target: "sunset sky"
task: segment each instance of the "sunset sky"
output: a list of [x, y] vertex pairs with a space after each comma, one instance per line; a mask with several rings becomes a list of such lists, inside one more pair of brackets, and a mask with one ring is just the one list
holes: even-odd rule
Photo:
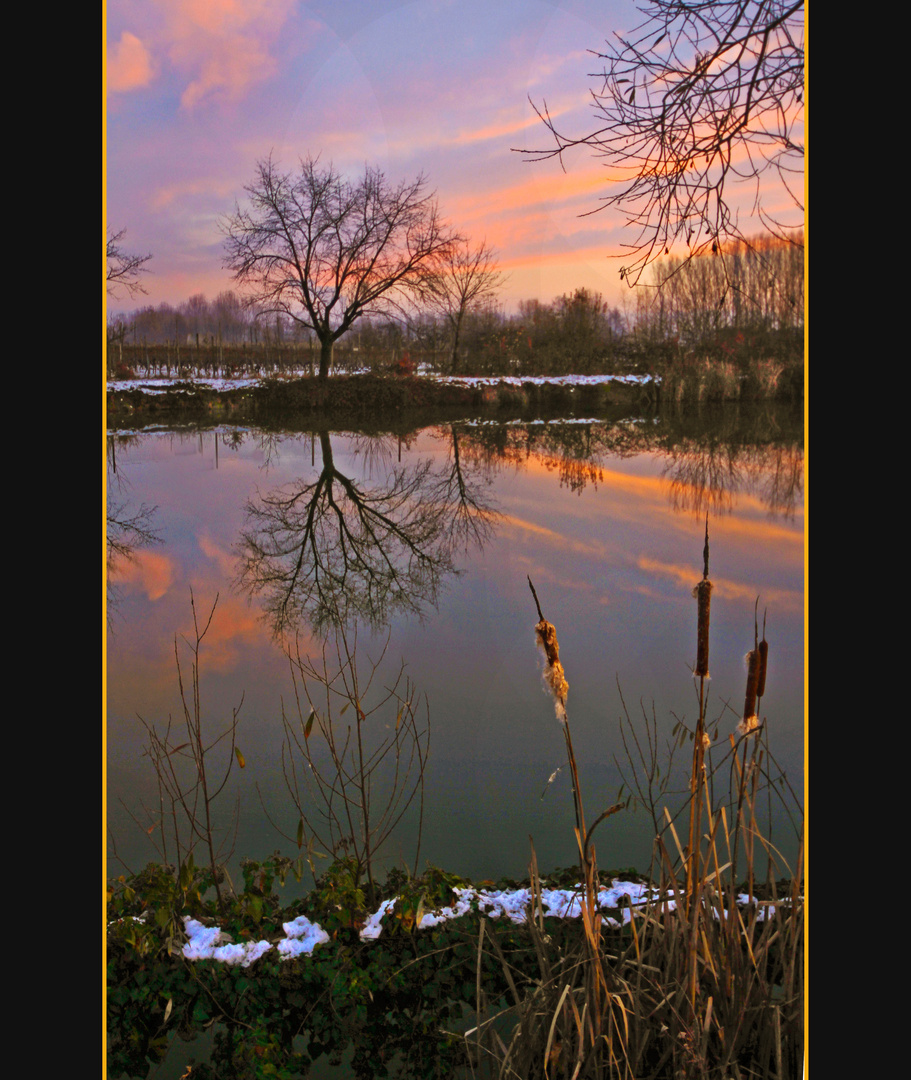
[[257, 161], [271, 154], [289, 171], [309, 153], [355, 176], [367, 164], [380, 166], [393, 184], [425, 173], [445, 215], [462, 234], [494, 245], [509, 279], [500, 297], [509, 312], [521, 298], [546, 301], [584, 285], [618, 305], [626, 289], [619, 281], [621, 243], [633, 239], [614, 210], [585, 217], [605, 191], [606, 168], [583, 149], [566, 156], [566, 174], [555, 160], [534, 164], [513, 149], [547, 148], [550, 138], [529, 100], [548, 109], [565, 133], [584, 134], [595, 126], [589, 91], [597, 87], [598, 51], [613, 32], [632, 29], [641, 19], [632, 0], [109, 0], [107, 7], [107, 226], [127, 230], [123, 247], [131, 253], [152, 253], [145, 297], [109, 301], [118, 314], [143, 304], [180, 303], [198, 291], [211, 298], [234, 285], [224, 268], [220, 221], [253, 178]]

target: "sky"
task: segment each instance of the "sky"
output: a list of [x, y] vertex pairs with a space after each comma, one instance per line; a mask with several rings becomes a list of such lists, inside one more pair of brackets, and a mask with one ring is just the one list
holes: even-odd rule
[[617, 306], [629, 291], [619, 280], [621, 244], [632, 239], [615, 210], [587, 215], [605, 192], [605, 167], [583, 147], [565, 155], [566, 172], [556, 160], [534, 163], [516, 150], [542, 150], [553, 141], [534, 109], [546, 107], [565, 132], [584, 134], [595, 127], [590, 92], [597, 87], [597, 52], [614, 32], [633, 29], [641, 20], [632, 0], [107, 0], [106, 228], [126, 231], [122, 247], [133, 254], [152, 253], [144, 298], [109, 300], [109, 311], [120, 314], [143, 304], [182, 303], [195, 292], [211, 298], [235, 285], [223, 264], [222, 220], [254, 177], [257, 161], [271, 155], [289, 172], [308, 154], [355, 177], [368, 165], [380, 167], [393, 184], [425, 174], [445, 216], [464, 236], [493, 245], [508, 279], [500, 297], [508, 312], [522, 299], [550, 300], [584, 285]]

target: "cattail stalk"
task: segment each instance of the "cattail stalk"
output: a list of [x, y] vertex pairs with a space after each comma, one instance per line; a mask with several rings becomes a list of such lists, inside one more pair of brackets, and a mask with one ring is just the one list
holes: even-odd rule
[[[556, 716], [562, 726], [567, 750], [567, 756], [573, 780], [573, 790], [577, 825], [583, 846], [586, 839], [585, 823], [577, 770], [566, 709], [566, 700], [568, 693], [568, 684], [563, 666], [559, 658], [559, 645], [557, 640], [555, 627], [544, 618], [533, 584], [529, 576], [528, 582], [536, 604], [539, 620], [535, 627], [537, 641], [546, 656], [543, 677], [546, 686], [553, 698]], [[583, 850], [583, 862], [586, 855]]]
[[709, 743], [705, 727], [705, 682], [709, 675], [709, 643], [711, 583], [709, 579], [709, 544], [708, 517], [706, 517], [703, 580], [692, 590], [698, 606], [697, 627], [697, 660], [694, 673], [699, 679], [699, 713], [694, 740], [693, 757], [690, 789], [691, 793], [689, 831], [686, 864], [686, 907], [689, 924], [689, 938], [687, 950], [687, 982], [688, 996], [694, 1008], [696, 999], [697, 968], [698, 916], [701, 890], [700, 875], [700, 850], [701, 822], [703, 811], [702, 786], [705, 781], [705, 753]]
[[[546, 687], [554, 699], [555, 711], [563, 732], [572, 778], [577, 840], [582, 874], [582, 911], [587, 955], [586, 974], [587, 1007], [594, 1022], [589, 1028], [589, 1053], [593, 1052], [598, 1039], [595, 1033], [601, 1031], [605, 1010], [612, 1010], [612, 998], [601, 956], [601, 917], [597, 910], [599, 884], [594, 846], [590, 843], [591, 833], [586, 828], [577, 768], [566, 709], [568, 685], [560, 658], [555, 627], [544, 618], [534, 587], [529, 576], [528, 582], [536, 604], [539, 620], [535, 627], [537, 641], [546, 656], [543, 676]], [[597, 819], [596, 824], [620, 807], [613, 807]]]

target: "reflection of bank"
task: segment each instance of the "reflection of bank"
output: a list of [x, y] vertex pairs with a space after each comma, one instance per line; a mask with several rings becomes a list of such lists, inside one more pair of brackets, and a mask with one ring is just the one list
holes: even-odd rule
[[435, 468], [430, 460], [393, 468], [382, 482], [369, 486], [342, 473], [335, 464], [329, 432], [319, 433], [323, 468], [313, 483], [299, 481], [257, 497], [246, 505], [246, 525], [240, 539], [241, 585], [254, 595], [260, 595], [277, 636], [306, 621], [318, 634], [337, 624], [361, 618], [376, 629], [387, 624], [395, 612], [423, 613], [428, 605], [434, 606], [445, 578], [456, 572], [454, 557], [460, 546], [485, 543], [496, 517], [477, 470], [466, 467], [459, 456], [457, 435], [452, 435], [452, 455], [444, 468]]
[[752, 495], [759, 499], [771, 515], [791, 519], [801, 504], [804, 456], [800, 439], [781, 431], [771, 416], [768, 427], [776, 434], [754, 431], [740, 434], [734, 427], [719, 436], [714, 428], [681, 430], [677, 418], [669, 430], [661, 423], [646, 425], [630, 420], [612, 423], [559, 421], [538, 425], [475, 424], [463, 426], [463, 456], [472, 462], [483, 458], [488, 464], [509, 464], [520, 469], [533, 459], [558, 477], [561, 486], [576, 492], [603, 482], [609, 461], [647, 453], [660, 455], [664, 460], [662, 475], [668, 479], [671, 505], [675, 511], [692, 513], [699, 520], [707, 513], [730, 513], [737, 496]]

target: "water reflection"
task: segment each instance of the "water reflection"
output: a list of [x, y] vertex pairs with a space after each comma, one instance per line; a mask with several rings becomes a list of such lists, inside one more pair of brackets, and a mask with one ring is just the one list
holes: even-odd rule
[[106, 564], [107, 611], [109, 626], [122, 600], [122, 591], [117, 579], [125, 574], [128, 564], [134, 564], [140, 551], [163, 542], [155, 525], [158, 507], [142, 503], [136, 504], [132, 497], [130, 482], [122, 473], [118, 473], [116, 456], [117, 440], [108, 439], [108, 470], [109, 474], [107, 499], [106, 536], [107, 553]]
[[[422, 615], [428, 605], [434, 606], [445, 577], [456, 572], [453, 558], [458, 548], [485, 543], [496, 517], [483, 476], [461, 460], [458, 435], [451, 431], [451, 451], [445, 467], [435, 468], [429, 459], [404, 466], [397, 464], [372, 482], [370, 466], [365, 479], [346, 473], [336, 465], [329, 432], [318, 433], [322, 466], [315, 481], [297, 480], [250, 499], [245, 506], [245, 523], [238, 548], [241, 559], [240, 586], [260, 599], [277, 637], [305, 622], [317, 632], [359, 618], [375, 629], [387, 624], [394, 612]], [[368, 467], [383, 458], [383, 442], [368, 443]]]
[[794, 437], [758, 442], [729, 431], [723, 439], [710, 434], [698, 436], [675, 433], [670, 439], [662, 430], [636, 424], [552, 423], [538, 426], [476, 425], [465, 428], [470, 454], [494, 469], [507, 463], [520, 468], [533, 459], [558, 476], [560, 485], [576, 493], [604, 482], [604, 470], [610, 459], [625, 458], [644, 453], [656, 453], [665, 460], [661, 474], [669, 481], [668, 496], [673, 509], [702, 518], [707, 513], [730, 513], [736, 498], [748, 494], [760, 499], [770, 515], [792, 519], [802, 500], [803, 452], [801, 443]]
[[764, 504], [769, 515], [793, 519], [796, 510], [802, 503], [803, 456], [801, 448], [793, 444], [766, 447], [736, 446], [729, 443], [698, 443], [688, 442], [669, 450], [662, 474], [669, 480], [669, 498], [675, 510], [703, 517], [707, 514], [731, 513], [736, 497], [751, 493]]
[[[458, 552], [485, 547], [501, 518], [492, 494], [495, 476], [504, 469], [523, 471], [533, 464], [556, 476], [560, 486], [575, 494], [604, 484], [612, 462], [647, 453], [658, 460], [667, 498], [674, 511], [699, 517], [731, 514], [737, 500], [747, 494], [760, 502], [768, 516], [792, 520], [802, 504], [803, 449], [799, 434], [769, 418], [748, 428], [711, 422], [703, 432], [645, 422], [560, 422], [516, 424], [458, 422], [429, 430], [434, 440], [445, 447], [444, 458], [416, 460], [411, 448], [419, 434], [347, 436], [347, 466], [341, 468], [333, 452], [333, 436], [327, 431], [309, 433], [315, 479], [301, 477], [247, 499], [243, 527], [233, 548], [241, 563], [235, 579], [249, 595], [257, 598], [277, 637], [304, 624], [322, 636], [332, 626], [357, 618], [379, 630], [397, 613], [421, 615], [436, 605], [445, 580], [455, 573]], [[162, 541], [154, 525], [157, 507], [132, 503], [128, 482], [117, 468], [117, 447], [140, 443], [144, 437], [118, 435], [109, 439], [108, 594], [111, 611], [119, 604], [118, 578], [139, 551]], [[301, 435], [257, 432], [264, 470], [278, 462], [285, 442], [299, 443]], [[235, 429], [215, 433], [217, 469], [219, 440], [224, 450], [239, 451], [251, 433]]]
[[[593, 778], [582, 784], [616, 802], [617, 680], [631, 697], [653, 702], [659, 724], [690, 709], [694, 614], [691, 592], [702, 566], [703, 508], [711, 508], [715, 586], [713, 680], [720, 704], [742, 692], [742, 656], [751, 644], [756, 595], [769, 611], [776, 661], [767, 707], [776, 747], [792, 776], [799, 774], [803, 743], [803, 567], [800, 429], [771, 424], [747, 429], [632, 420], [618, 423], [450, 424], [384, 435], [231, 429], [153, 432], [129, 439], [113, 435], [108, 489], [115, 523], [150, 526], [164, 544], [133, 548], [133, 562], [119, 561], [114, 576], [127, 598], [108, 650], [108, 742], [113, 826], [123, 831], [124, 859], [134, 830], [140, 866], [149, 842], [115, 803], [118, 793], [132, 806], [146, 789], [139, 714], [165, 718], [174, 708], [173, 640], [186, 629], [188, 588], [204, 601], [222, 593], [207, 660], [206, 704], [213, 717], [227, 714], [246, 693], [245, 784], [270, 793], [269, 813], [293, 836], [299, 818], [285, 819], [280, 765], [282, 697], [289, 697], [287, 659], [272, 639], [272, 627], [301, 631], [302, 649], [315, 656], [322, 645], [306, 629], [331, 630], [338, 613], [388, 627], [394, 652], [431, 702], [435, 739], [429, 767], [425, 854], [432, 862], [474, 877], [522, 874], [530, 832], [544, 865], [565, 865], [573, 859], [571, 801], [561, 801], [562, 774], [542, 803], [541, 792], [563, 753], [559, 729], [542, 695], [533, 642], [534, 611], [526, 585], [529, 572], [564, 638], [578, 741]], [[632, 817], [613, 826], [608, 866], [647, 863], [651, 839]], [[253, 795], [243, 810], [238, 851], [258, 857], [276, 842]], [[255, 604], [227, 588], [246, 572]]]

